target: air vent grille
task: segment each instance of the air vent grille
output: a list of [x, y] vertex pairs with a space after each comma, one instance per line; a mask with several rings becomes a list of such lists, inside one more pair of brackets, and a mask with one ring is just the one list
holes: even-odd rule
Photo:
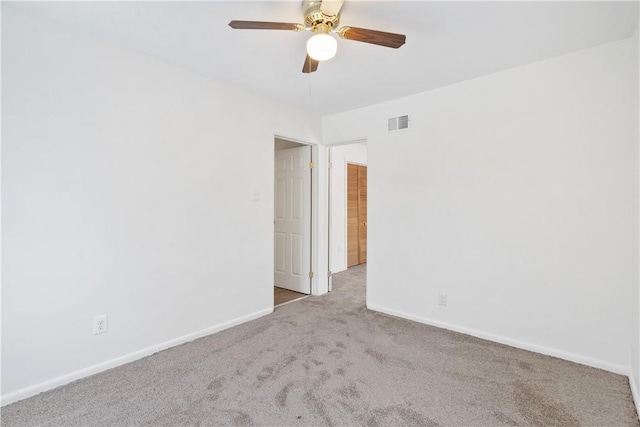
[[397, 117], [389, 118], [387, 124], [388, 132], [394, 132], [409, 129], [409, 116], [407, 115]]

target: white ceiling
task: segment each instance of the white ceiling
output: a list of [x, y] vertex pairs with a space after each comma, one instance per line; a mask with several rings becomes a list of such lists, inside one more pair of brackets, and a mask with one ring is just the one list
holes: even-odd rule
[[64, 26], [89, 33], [100, 39], [142, 52], [167, 62], [313, 113], [326, 115], [413, 94], [558, 55], [631, 36], [638, 21], [638, 2], [480, 2], [366, 1], [346, 0], [340, 24], [407, 34], [407, 43], [397, 50], [341, 39], [335, 59], [321, 63], [316, 73], [304, 75], [301, 71], [309, 32], [234, 30], [227, 25], [231, 19], [291, 22], [302, 22], [300, 1], [118, 2], [18, 2], [10, 5]]

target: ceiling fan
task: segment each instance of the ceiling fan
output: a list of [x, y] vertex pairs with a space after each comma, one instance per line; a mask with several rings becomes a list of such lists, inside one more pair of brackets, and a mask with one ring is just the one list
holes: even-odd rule
[[393, 48], [399, 48], [404, 44], [406, 39], [405, 35], [347, 26], [337, 29], [340, 19], [340, 12], [345, 0], [302, 0], [302, 7], [305, 24], [274, 22], [252, 21], [243, 21], [233, 20], [228, 25], [235, 29], [291, 30], [296, 31], [312, 31], [316, 34], [307, 41], [307, 54], [302, 71], [304, 73], [311, 73], [316, 71], [320, 61], [331, 59], [337, 51], [337, 40], [329, 33], [336, 33], [343, 39], [353, 40]]

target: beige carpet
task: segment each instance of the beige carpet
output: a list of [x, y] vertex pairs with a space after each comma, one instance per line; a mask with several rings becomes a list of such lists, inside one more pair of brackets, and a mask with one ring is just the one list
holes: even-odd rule
[[626, 377], [369, 311], [364, 306], [364, 268], [358, 267], [336, 276], [333, 293], [320, 297], [310, 297], [278, 308], [274, 314], [105, 372], [3, 408], [1, 425], [106, 425], [259, 425], [282, 426], [323, 425], [409, 426], [464, 425], [577, 425], [610, 426], [639, 425]]

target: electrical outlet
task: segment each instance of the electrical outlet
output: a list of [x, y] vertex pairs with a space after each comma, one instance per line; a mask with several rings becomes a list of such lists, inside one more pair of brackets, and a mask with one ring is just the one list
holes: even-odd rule
[[100, 315], [102, 316], [98, 316], [94, 317], [93, 324], [93, 334], [97, 334], [106, 333], [108, 330], [108, 320], [107, 315]]
[[442, 306], [447, 306], [447, 294], [445, 293], [438, 293], [438, 304]]
[[260, 199], [260, 191], [257, 189], [253, 189], [252, 192], [252, 196], [251, 200], [254, 201], [259, 201]]
[[337, 247], [337, 253], [340, 253], [341, 251], [341, 247], [339, 244]]

